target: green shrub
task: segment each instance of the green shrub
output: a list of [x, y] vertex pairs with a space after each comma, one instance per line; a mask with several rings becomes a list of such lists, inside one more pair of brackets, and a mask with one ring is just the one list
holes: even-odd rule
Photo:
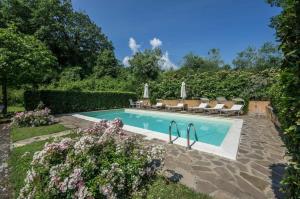
[[[216, 97], [221, 96], [231, 99], [235, 97], [240, 97], [246, 100], [250, 99], [263, 100], [269, 100], [269, 91], [272, 84], [277, 81], [278, 69], [268, 69], [260, 72], [246, 71], [222, 70], [215, 72], [201, 72], [192, 70], [180, 72], [181, 71], [172, 71], [164, 73], [157, 81], [149, 82], [150, 98], [171, 99], [178, 99], [180, 95], [181, 82], [185, 81], [188, 98], [197, 98], [205, 96], [211, 99], [215, 99]], [[142, 96], [143, 88], [142, 86], [137, 90], [138, 96]]]
[[277, 39], [281, 42], [280, 47], [284, 55], [284, 59], [282, 63], [278, 82], [274, 86], [271, 93], [272, 94], [272, 98], [271, 102], [274, 109], [278, 116], [283, 132], [283, 139], [288, 150], [287, 150], [290, 160], [286, 168], [284, 179], [282, 181], [283, 189], [286, 198], [300, 198], [300, 88], [300, 42], [300, 28], [299, 24], [300, 18], [300, 1], [294, 0], [280, 0], [282, 1], [268, 0], [272, 5], [281, 6], [281, 13], [272, 19], [272, 25], [276, 30]]
[[46, 107], [50, 108], [53, 113], [65, 113], [87, 111], [98, 110], [103, 109], [120, 108], [129, 106], [129, 99], [137, 100], [137, 97], [135, 93], [127, 92], [83, 92], [75, 91], [43, 90], [38, 91], [25, 91], [24, 96], [25, 110], [33, 110], [42, 101]]
[[132, 196], [139, 195], [146, 191], [146, 187], [161, 168], [163, 164], [164, 150], [163, 146], [143, 145], [141, 140], [133, 136], [128, 135], [121, 130], [123, 122], [117, 119], [111, 122], [103, 121], [96, 123], [94, 127], [80, 132], [81, 136], [72, 139], [67, 138], [51, 143], [47, 143], [41, 151], [35, 153], [25, 180], [25, 184], [21, 190], [18, 198], [93, 198], [131, 198]]

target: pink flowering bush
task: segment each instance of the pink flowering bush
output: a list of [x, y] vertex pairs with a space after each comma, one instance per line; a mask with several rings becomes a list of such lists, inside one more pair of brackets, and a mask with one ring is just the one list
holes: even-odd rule
[[148, 145], [142, 144], [143, 142], [134, 136], [130, 136], [122, 131], [123, 124], [121, 120], [117, 119], [111, 122], [103, 121], [96, 123], [94, 127], [84, 130], [77, 131], [81, 136], [74, 138], [66, 138], [45, 144], [43, 150], [35, 153], [32, 161], [30, 170], [27, 173], [24, 186], [21, 190], [18, 198], [85, 198], [127, 198], [144, 193], [145, 186], [150, 182], [151, 178], [155, 176], [161, 167], [163, 162], [164, 149], [160, 146]]
[[55, 120], [53, 116], [51, 115], [50, 114], [51, 110], [47, 108], [44, 108], [44, 109], [32, 111], [24, 112], [18, 112], [12, 119], [11, 125], [13, 126], [24, 127], [34, 127], [38, 126], [49, 125], [55, 123]]

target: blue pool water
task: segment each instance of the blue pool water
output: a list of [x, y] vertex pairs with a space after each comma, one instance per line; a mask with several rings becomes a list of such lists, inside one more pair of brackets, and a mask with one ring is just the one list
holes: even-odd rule
[[[190, 116], [192, 117], [181, 116], [177, 114], [162, 114], [158, 112], [147, 112], [145, 111], [141, 112], [126, 110], [111, 110], [109, 111], [88, 112], [80, 113], [82, 115], [100, 119], [112, 120], [116, 118], [121, 118], [124, 124], [145, 129], [146, 129], [160, 133], [168, 134], [169, 123], [173, 120], [175, 120], [179, 129], [180, 133], [180, 137], [186, 138], [186, 132], [188, 124], [192, 122], [195, 126], [196, 130], [196, 135], [195, 137], [192, 129], [190, 135], [192, 140], [194, 140], [217, 146], [220, 146], [224, 139], [232, 123], [230, 121], [213, 119], [197, 117]], [[176, 131], [174, 126], [172, 134], [175, 136], [177, 135]]]

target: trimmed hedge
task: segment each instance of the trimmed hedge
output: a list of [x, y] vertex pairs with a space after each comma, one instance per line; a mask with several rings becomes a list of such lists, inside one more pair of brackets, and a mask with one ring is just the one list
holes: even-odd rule
[[28, 91], [24, 92], [24, 102], [26, 110], [32, 110], [36, 108], [40, 102], [44, 102], [45, 106], [51, 109], [52, 113], [66, 113], [86, 111], [91, 111], [104, 109], [121, 108], [129, 106], [129, 99], [137, 100], [137, 96], [135, 93], [127, 92], [85, 92], [73, 91], [51, 90], [41, 90], [37, 91]]

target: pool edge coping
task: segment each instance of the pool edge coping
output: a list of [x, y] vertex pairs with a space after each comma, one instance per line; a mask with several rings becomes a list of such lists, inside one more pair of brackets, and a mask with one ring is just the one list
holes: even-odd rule
[[[233, 122], [225, 137], [221, 145], [217, 146], [212, 145], [201, 142], [195, 142], [191, 148], [208, 153], [220, 156], [228, 159], [235, 160], [237, 156], [240, 140], [243, 122], [243, 119], [231, 118], [225, 118], [221, 117], [209, 116], [185, 114], [173, 112], [167, 112], [146, 110], [126, 109], [113, 109], [116, 110], [123, 110], [133, 112], [148, 112], [159, 113], [167, 115], [175, 115], [188, 117], [205, 118], [211, 120], [223, 120]], [[149, 139], [157, 139], [162, 140], [168, 143], [169, 141], [169, 135], [159, 132], [145, 129], [128, 125], [124, 125], [123, 129], [134, 133], [141, 134], [145, 136]], [[79, 113], [73, 113], [72, 116], [82, 119], [94, 122], [98, 122], [102, 120], [97, 118], [82, 115]], [[174, 143], [183, 146], [187, 146], [187, 142], [186, 138], [179, 138], [174, 141]], [[108, 111], [106, 110], [99, 110], [102, 111]], [[94, 112], [93, 110], [88, 112]]]

